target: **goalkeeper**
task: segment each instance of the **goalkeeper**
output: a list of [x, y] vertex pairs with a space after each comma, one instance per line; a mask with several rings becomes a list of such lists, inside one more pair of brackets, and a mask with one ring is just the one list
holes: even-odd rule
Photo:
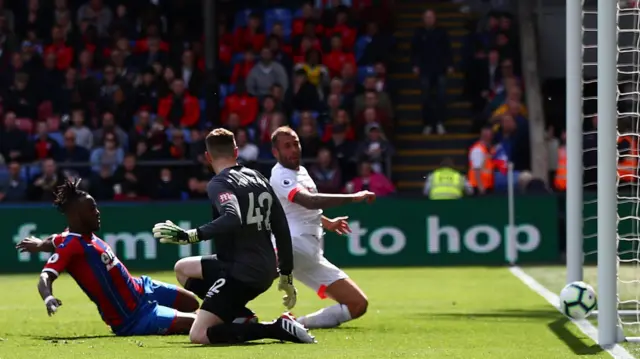
[[[217, 256], [188, 257], [175, 264], [181, 274], [178, 278], [185, 288], [204, 299], [190, 332], [190, 341], [199, 344], [231, 344], [267, 338], [300, 343], [314, 343], [314, 338], [291, 315], [285, 314], [271, 323], [259, 323], [255, 321], [236, 322], [236, 318], [253, 314], [245, 305], [267, 290], [279, 274], [279, 289], [285, 292], [284, 304], [289, 310], [295, 305], [297, 292], [292, 282], [293, 259], [291, 239], [285, 214], [268, 181], [260, 173], [237, 164], [237, 150], [233, 133], [223, 129], [216, 129], [207, 136], [205, 142], [207, 150], [205, 154], [216, 174], [206, 187], [212, 204], [213, 220], [197, 229], [185, 230], [169, 221], [156, 224], [153, 229], [154, 236], [162, 243], [189, 244], [214, 239]], [[271, 239], [273, 232], [280, 255], [277, 262]]]

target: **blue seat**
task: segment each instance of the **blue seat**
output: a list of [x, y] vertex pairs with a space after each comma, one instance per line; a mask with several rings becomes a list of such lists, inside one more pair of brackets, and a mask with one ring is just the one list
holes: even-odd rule
[[1, 186], [8, 182], [10, 177], [8, 169], [5, 165], [0, 165], [0, 186]]
[[[189, 129], [182, 129], [184, 139], [186, 143], [191, 143], [191, 133]], [[165, 132], [168, 141], [171, 141], [172, 139], [173, 129], [166, 129]]]
[[244, 9], [246, 10], [242, 10], [237, 13], [236, 14], [234, 20], [234, 29], [235, 29], [246, 26], [248, 22], [249, 17], [253, 11], [252, 9]]
[[243, 52], [239, 52], [241, 53], [235, 53], [232, 57], [231, 64], [232, 68], [235, 64], [240, 63], [243, 61], [244, 61], [244, 57], [245, 57]]
[[354, 47], [354, 53], [357, 61], [360, 61], [367, 47], [372, 40], [373, 39], [369, 36], [359, 36], [357, 40]]
[[357, 74], [358, 79], [359, 83], [362, 83], [367, 76], [374, 75], [375, 71], [373, 66], [360, 66], [362, 67], [358, 67]]
[[64, 137], [62, 133], [57, 131], [55, 132], [49, 133], [49, 137], [55, 141], [61, 146], [63, 146], [64, 142]]
[[273, 26], [277, 23], [282, 23], [284, 36], [287, 40], [291, 35], [292, 29], [293, 16], [291, 10], [284, 8], [274, 8], [266, 11], [264, 17], [265, 25], [265, 29], [269, 35]]
[[40, 174], [41, 174], [41, 169], [40, 165], [36, 164], [32, 165], [26, 165], [21, 168], [20, 176], [21, 178], [22, 179], [26, 181], [30, 181], [34, 179]]

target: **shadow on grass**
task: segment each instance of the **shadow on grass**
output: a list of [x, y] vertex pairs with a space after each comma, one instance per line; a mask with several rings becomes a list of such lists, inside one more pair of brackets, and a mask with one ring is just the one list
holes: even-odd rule
[[452, 318], [473, 320], [500, 319], [531, 319], [543, 321], [554, 320], [547, 324], [548, 328], [559, 339], [564, 342], [571, 351], [577, 355], [596, 355], [604, 350], [596, 344], [589, 345], [581, 338], [575, 336], [566, 326], [570, 321], [556, 310], [508, 310], [508, 311], [484, 313], [421, 313], [420, 316], [435, 318]]
[[206, 348], [227, 347], [244, 347], [259, 346], [279, 344], [291, 344], [286, 342], [276, 341], [267, 341], [263, 342], [258, 341], [254, 342], [250, 342], [234, 344], [225, 344], [205, 345], [201, 345], [191, 344], [183, 342], [167, 342], [167, 344], [173, 345], [177, 346], [178, 345], [182, 346], [183, 348], [192, 349]]
[[580, 338], [576, 337], [571, 331], [567, 329], [566, 324], [570, 322], [567, 318], [563, 317], [555, 321], [548, 324], [549, 329], [573, 351], [577, 355], [596, 355], [604, 350], [596, 344], [588, 345]]
[[562, 315], [556, 310], [504, 310], [506, 311], [479, 313], [419, 313], [418, 316], [421, 316], [435, 318], [439, 317], [446, 318], [459, 318], [472, 319], [537, 319], [541, 320], [558, 319]]
[[106, 334], [102, 335], [96, 335], [74, 336], [30, 336], [31, 338], [45, 341], [76, 340], [92, 339], [109, 338], [115, 338], [117, 337], [112, 334]]

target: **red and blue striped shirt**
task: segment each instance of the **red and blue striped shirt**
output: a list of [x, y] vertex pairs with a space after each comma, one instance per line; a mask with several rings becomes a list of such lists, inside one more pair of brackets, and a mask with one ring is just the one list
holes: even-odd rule
[[57, 248], [44, 267], [42, 272], [49, 272], [59, 276], [63, 271], [67, 271], [90, 299], [95, 303], [104, 322], [111, 327], [117, 327], [127, 323], [134, 315], [143, 302], [144, 289], [115, 255], [109, 245], [95, 235], [88, 236], [66, 231], [53, 237], [53, 244]]

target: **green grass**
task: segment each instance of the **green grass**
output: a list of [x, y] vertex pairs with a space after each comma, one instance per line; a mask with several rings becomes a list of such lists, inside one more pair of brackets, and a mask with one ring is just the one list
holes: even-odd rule
[[[158, 337], [114, 337], [100, 320], [95, 308], [67, 275], [55, 282], [55, 294], [65, 303], [54, 317], [48, 318], [36, 290], [36, 276], [2, 276], [2, 300], [0, 304], [0, 359], [77, 358], [107, 359], [128, 358], [150, 358], [157, 359], [229, 357], [240, 358], [472, 358], [564, 359], [588, 355], [595, 358], [609, 357], [541, 298], [526, 287], [505, 268], [434, 268], [350, 270], [349, 274], [357, 281], [370, 297], [369, 312], [362, 318], [337, 329], [313, 331], [320, 343], [313, 345], [284, 344], [266, 341], [259, 344], [229, 347], [205, 347], [190, 345], [186, 336]], [[250, 305], [263, 320], [271, 320], [282, 310], [279, 293], [273, 289]], [[294, 312], [299, 315], [326, 306], [331, 302], [318, 300], [307, 288], [300, 288], [300, 297]], [[155, 273], [153, 278], [174, 283], [171, 273]]]
[[[566, 283], [566, 267], [562, 266], [539, 267], [525, 268], [526, 272], [547, 288], [555, 293], [559, 293]], [[618, 290], [621, 301], [640, 299], [640, 283], [624, 283], [637, 280], [640, 273], [639, 267], [627, 265], [629, 266], [620, 266], [618, 273], [619, 279], [624, 282], [619, 282], [619, 286]], [[597, 290], [597, 266], [584, 266], [584, 281], [592, 285]], [[629, 324], [624, 326], [625, 335], [635, 337], [640, 336], [640, 324]], [[623, 345], [633, 356], [640, 357], [640, 343], [623, 343]], [[640, 318], [626, 317], [624, 322], [640, 322]], [[626, 305], [625, 309], [636, 310], [640, 309], [634, 305]], [[589, 319], [597, 326], [597, 319], [593, 317]]]

